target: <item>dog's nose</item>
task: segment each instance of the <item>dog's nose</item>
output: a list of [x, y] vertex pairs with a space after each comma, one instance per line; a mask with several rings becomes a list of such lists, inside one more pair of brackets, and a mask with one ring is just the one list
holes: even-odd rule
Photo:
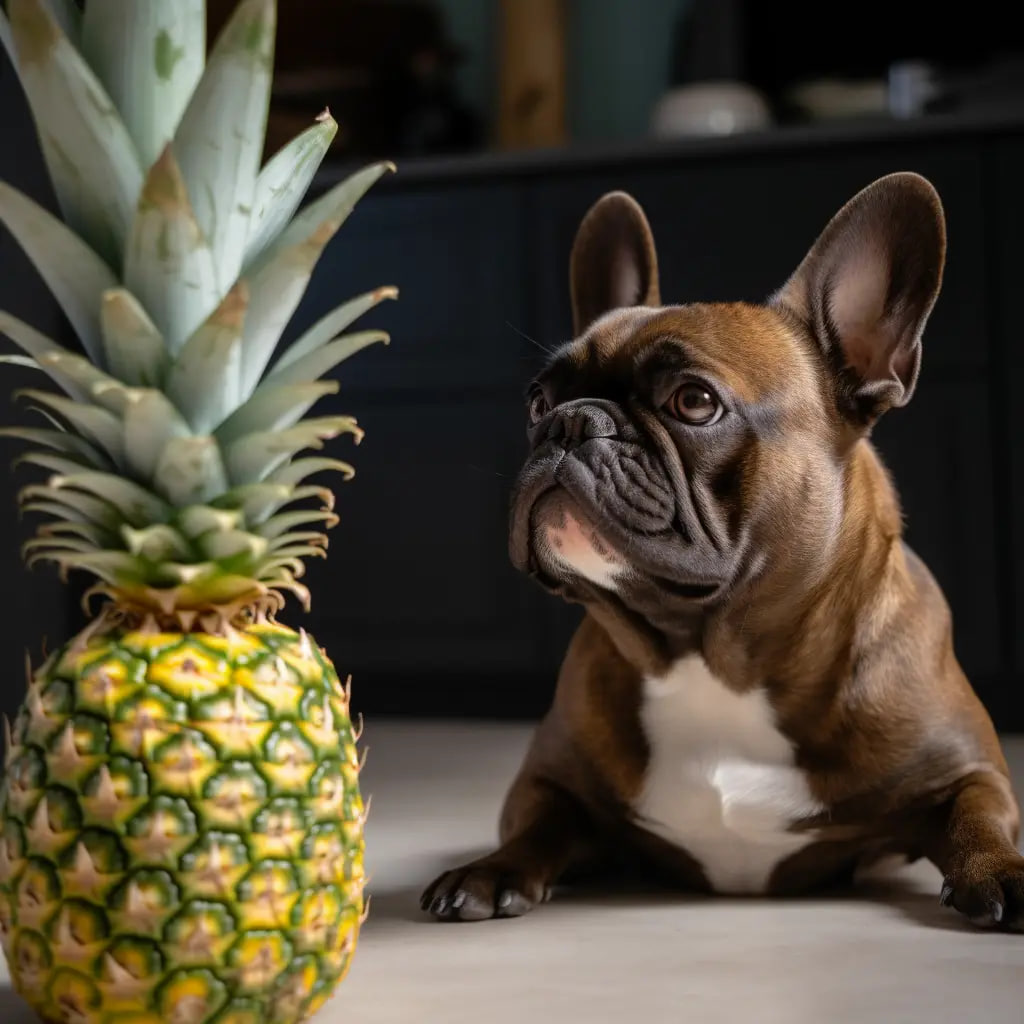
[[548, 436], [550, 440], [560, 442], [566, 447], [574, 447], [590, 439], [615, 437], [618, 431], [614, 419], [605, 410], [593, 405], [574, 405], [567, 408], [553, 419]]

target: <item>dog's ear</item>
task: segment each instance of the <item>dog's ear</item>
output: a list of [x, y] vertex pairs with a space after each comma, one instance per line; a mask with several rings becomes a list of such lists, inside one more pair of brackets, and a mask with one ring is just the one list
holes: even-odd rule
[[897, 173], [879, 179], [850, 200], [830, 222], [790, 280], [770, 301], [796, 314], [814, 334], [833, 373], [840, 412], [859, 426], [869, 427], [886, 409], [905, 405], [913, 393], [920, 366], [922, 333], [941, 286], [945, 255], [945, 221], [940, 199], [929, 181], [913, 173]]
[[577, 232], [570, 259], [570, 284], [575, 334], [579, 336], [599, 317], [612, 309], [640, 305], [658, 305], [660, 301], [657, 261], [654, 239], [643, 210], [633, 198], [624, 192], [611, 192], [599, 199], [586, 214]]

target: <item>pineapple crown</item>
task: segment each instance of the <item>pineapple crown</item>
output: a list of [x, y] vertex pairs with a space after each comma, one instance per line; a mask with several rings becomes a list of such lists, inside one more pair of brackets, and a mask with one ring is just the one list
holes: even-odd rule
[[52, 474], [18, 494], [22, 509], [48, 517], [24, 550], [29, 564], [42, 560], [93, 574], [100, 592], [167, 613], [237, 604], [290, 591], [308, 605], [309, 593], [298, 581], [306, 557], [325, 554], [325, 530], [335, 524], [332, 492], [308, 481], [322, 471], [354, 472], [336, 459], [299, 455], [342, 433], [362, 437], [354, 418], [342, 416], [303, 417], [338, 385], [321, 377], [358, 350], [389, 338], [381, 331], [340, 333], [374, 305], [398, 293], [385, 287], [353, 299], [320, 319], [274, 361], [274, 353], [324, 248], [366, 191], [393, 165], [380, 162], [359, 171], [298, 212], [298, 207], [338, 127], [327, 112], [260, 168], [270, 97], [276, 16], [276, 0], [242, 0], [206, 57], [206, 0], [87, 0], [83, 11], [71, 0], [8, 0], [0, 34], [27, 97], [64, 221], [0, 181], [0, 218], [48, 284], [80, 340], [85, 356], [70, 351], [8, 313], [0, 312], [0, 329], [25, 352], [2, 360], [39, 369], [61, 389], [25, 391], [45, 425], [2, 431], [32, 446], [21, 459]]

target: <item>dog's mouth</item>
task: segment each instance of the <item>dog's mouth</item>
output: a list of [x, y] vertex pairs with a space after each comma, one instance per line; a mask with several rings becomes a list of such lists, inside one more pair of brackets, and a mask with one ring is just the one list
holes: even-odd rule
[[[549, 592], [571, 599], [574, 592], [616, 594], [629, 600], [628, 594], [648, 601], [651, 592], [691, 604], [707, 604], [724, 589], [721, 580], [692, 578], [682, 573], [669, 575], [659, 566], [644, 563], [631, 548], [630, 538], [599, 518], [591, 508], [563, 486], [555, 483], [540, 490], [527, 511], [521, 513], [529, 522], [524, 538], [526, 546], [518, 566]], [[570, 550], [566, 541], [577, 543], [575, 550]]]
[[[623, 600], [646, 606], [661, 600], [705, 607], [719, 599], [728, 586], [723, 560], [692, 523], [682, 526], [657, 480], [649, 490], [633, 481], [634, 493], [625, 494], [619, 489], [608, 490], [598, 471], [581, 460], [579, 453], [553, 449], [539, 453], [525, 465], [514, 491], [509, 541], [512, 563], [550, 592], [575, 601], [580, 595], [618, 593]], [[636, 504], [636, 523], [628, 513], [632, 503]]]

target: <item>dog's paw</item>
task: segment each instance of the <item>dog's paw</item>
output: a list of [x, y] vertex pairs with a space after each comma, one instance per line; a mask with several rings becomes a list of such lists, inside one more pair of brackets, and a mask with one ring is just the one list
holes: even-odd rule
[[543, 882], [519, 870], [484, 860], [444, 873], [425, 890], [421, 899], [421, 908], [439, 920], [448, 921], [476, 921], [494, 918], [519, 917], [550, 897], [550, 892]]
[[991, 857], [981, 857], [945, 878], [940, 895], [942, 905], [952, 907], [964, 914], [973, 924], [982, 927], [1019, 931], [1024, 931], [1024, 858], [1018, 855], [994, 861]]

